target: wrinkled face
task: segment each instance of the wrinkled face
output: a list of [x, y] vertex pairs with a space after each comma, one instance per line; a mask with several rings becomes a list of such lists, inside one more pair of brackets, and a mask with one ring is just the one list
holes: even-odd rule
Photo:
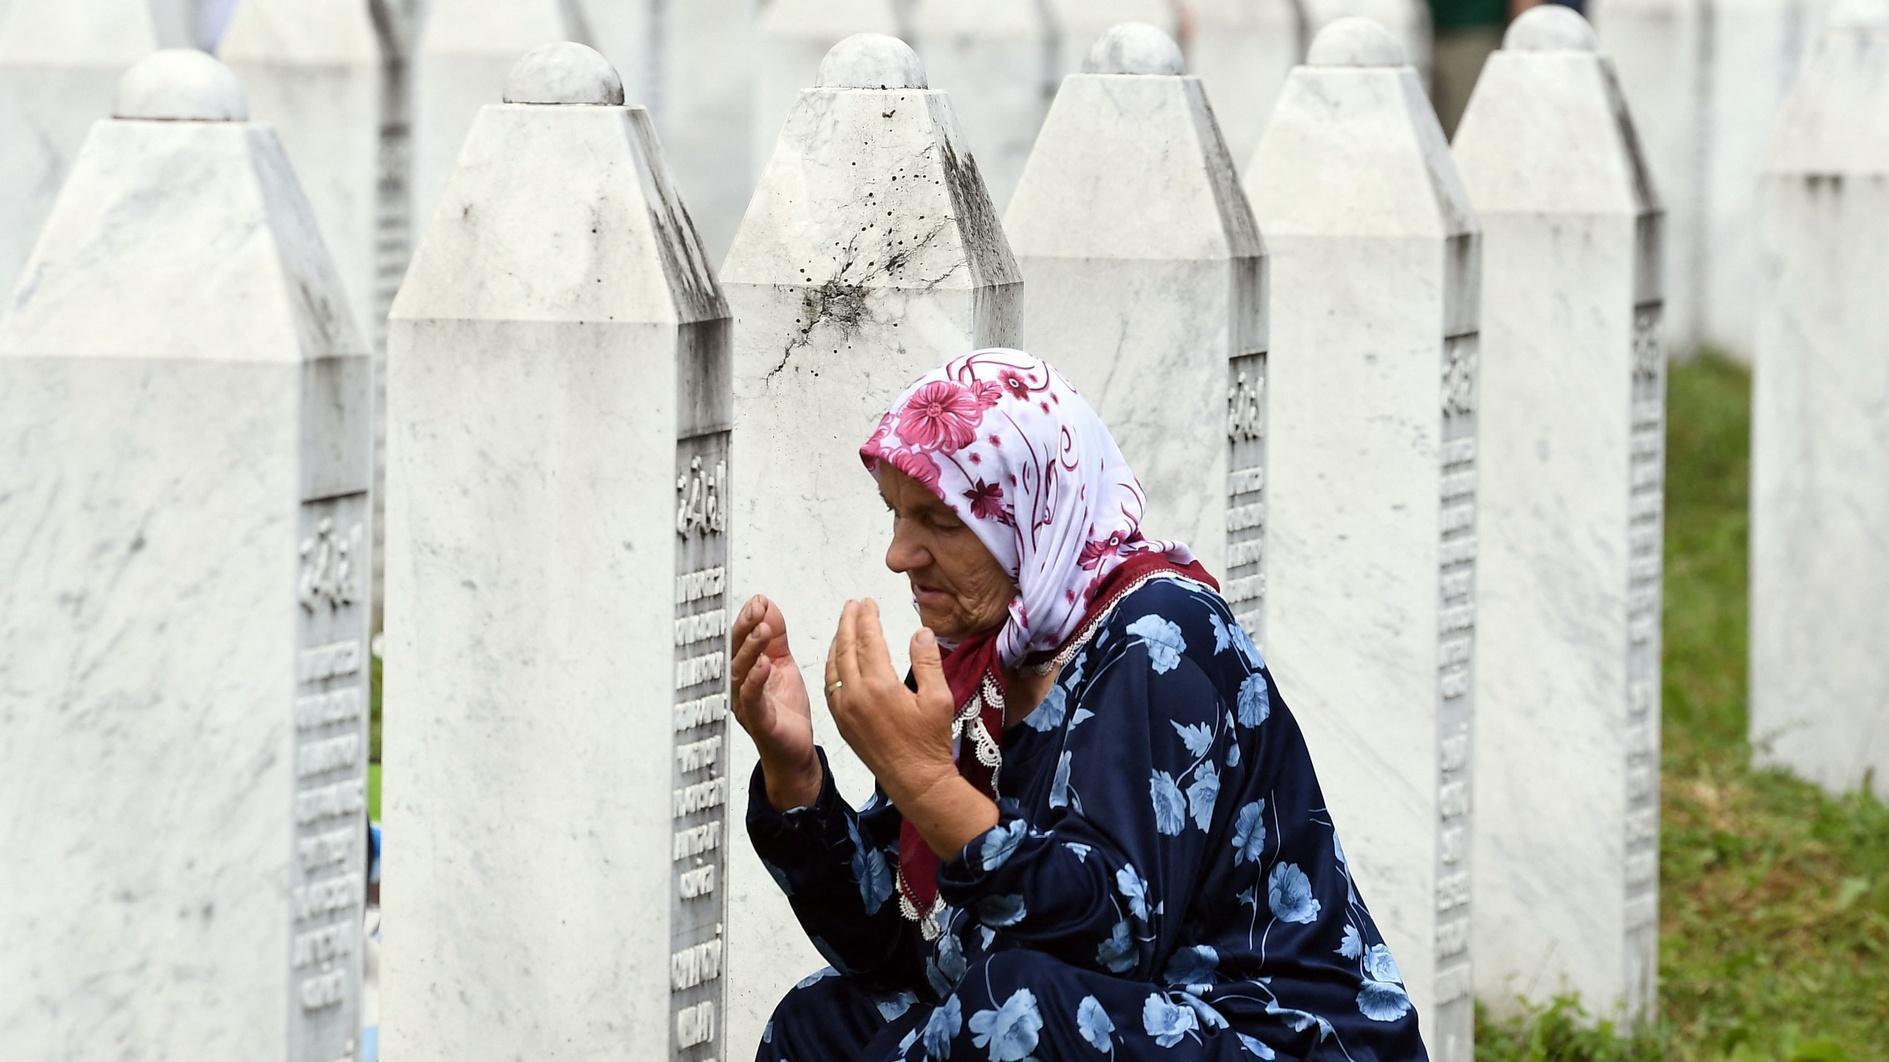
[[919, 482], [885, 463], [879, 465], [879, 490], [893, 516], [893, 535], [885, 560], [890, 570], [908, 577], [922, 623], [941, 638], [959, 640], [1000, 627], [1005, 618], [1007, 607], [1017, 590], [1005, 571], [964, 522]]

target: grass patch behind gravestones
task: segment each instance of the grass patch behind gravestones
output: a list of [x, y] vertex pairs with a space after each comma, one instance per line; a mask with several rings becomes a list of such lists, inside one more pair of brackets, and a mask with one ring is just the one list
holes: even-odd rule
[[1752, 770], [1746, 728], [1747, 571], [1750, 373], [1725, 359], [1709, 356], [1673, 368], [1670, 376], [1663, 660], [1660, 1019], [1656, 1028], [1624, 1040], [1594, 1023], [1572, 997], [1542, 1002], [1522, 1021], [1478, 1022], [1478, 1060], [1785, 1059], [1799, 1061], [1889, 1059], [1889, 808], [1865, 796], [1834, 799], [1781, 772]]

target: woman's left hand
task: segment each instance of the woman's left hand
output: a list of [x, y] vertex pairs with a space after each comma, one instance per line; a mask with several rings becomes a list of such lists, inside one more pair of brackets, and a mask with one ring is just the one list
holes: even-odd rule
[[951, 748], [951, 721], [954, 709], [935, 636], [925, 627], [914, 634], [909, 651], [918, 690], [915, 694], [906, 688], [892, 666], [875, 601], [847, 601], [826, 660], [825, 689], [829, 711], [845, 741], [856, 751], [896, 805], [924, 793], [942, 781], [958, 777]]

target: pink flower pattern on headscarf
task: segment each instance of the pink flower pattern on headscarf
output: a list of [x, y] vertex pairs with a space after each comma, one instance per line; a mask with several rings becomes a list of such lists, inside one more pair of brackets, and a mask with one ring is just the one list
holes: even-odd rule
[[1175, 565], [1192, 562], [1192, 552], [1178, 542], [1144, 539], [1140, 532], [1146, 496], [1110, 433], [1090, 405], [1047, 362], [1021, 351], [997, 348], [960, 356], [924, 375], [898, 397], [860, 453], [868, 469], [876, 472], [881, 460], [910, 475], [957, 512], [1019, 586], [995, 645], [1002, 664], [1012, 667], [1030, 653], [1055, 650], [1074, 633], [1094, 595], [1115, 568], [1138, 553], [1164, 553]]

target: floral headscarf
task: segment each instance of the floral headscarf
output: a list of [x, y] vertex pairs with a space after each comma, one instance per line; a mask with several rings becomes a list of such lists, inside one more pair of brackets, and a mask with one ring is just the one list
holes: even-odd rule
[[[1112, 436], [1095, 411], [1058, 372], [1040, 358], [1012, 349], [984, 349], [952, 360], [923, 376], [899, 396], [859, 453], [875, 476], [882, 462], [912, 477], [956, 512], [1019, 588], [1000, 629], [945, 647], [944, 668], [956, 706], [953, 735], [968, 738], [976, 760], [959, 754], [959, 771], [994, 798], [1004, 712], [1000, 667], [1018, 667], [1028, 656], [1055, 652], [1125, 590], [1164, 570], [1208, 580], [1185, 545], [1140, 535], [1146, 496]], [[930, 930], [936, 900], [936, 856], [908, 824], [902, 832], [899, 881], [903, 910]]]

